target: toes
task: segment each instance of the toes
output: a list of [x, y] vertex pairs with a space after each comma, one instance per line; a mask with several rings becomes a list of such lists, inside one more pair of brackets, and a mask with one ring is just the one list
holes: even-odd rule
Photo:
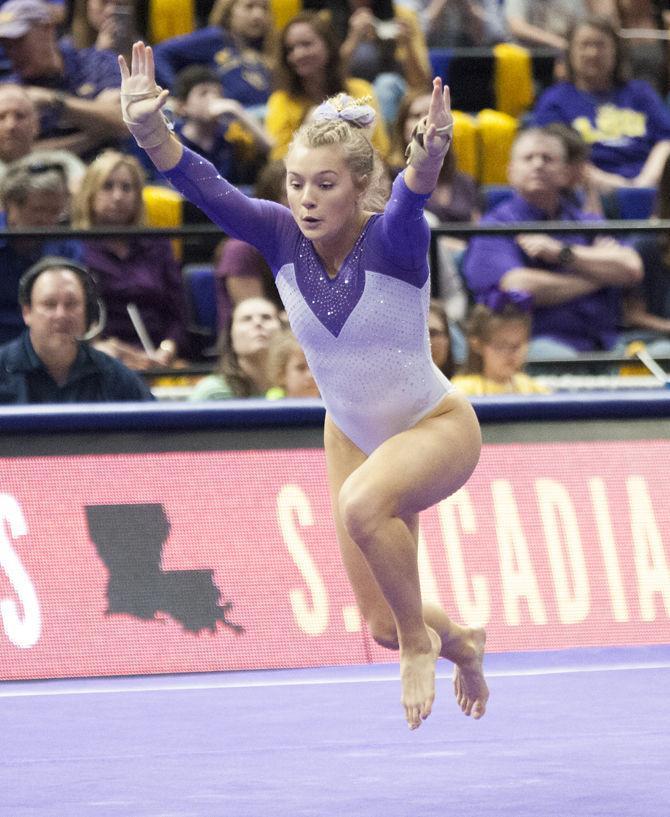
[[421, 724], [421, 720], [419, 707], [413, 706], [405, 706], [406, 715], [406, 719], [410, 730], [414, 730], [418, 728]]
[[480, 719], [485, 713], [486, 709], [486, 705], [484, 701], [477, 700], [474, 704], [472, 711], [472, 715], [474, 719]]
[[420, 714], [422, 721], [428, 718], [432, 711], [432, 707], [434, 700], [434, 694], [425, 702], [421, 708]]

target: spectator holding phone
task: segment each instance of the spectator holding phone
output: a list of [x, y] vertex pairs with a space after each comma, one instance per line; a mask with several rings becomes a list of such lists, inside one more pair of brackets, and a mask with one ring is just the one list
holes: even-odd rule
[[346, 37], [341, 47], [341, 54], [350, 75], [364, 78], [373, 83], [385, 123], [390, 128], [395, 121], [400, 101], [408, 89], [425, 89], [430, 87], [431, 71], [426, 42], [417, 17], [411, 10], [389, 0], [348, 0], [350, 14], [348, 20]]
[[75, 0], [71, 25], [72, 41], [76, 48], [94, 48], [98, 50], [109, 50], [115, 53], [131, 54], [132, 44], [139, 36], [136, 5], [134, 0]]

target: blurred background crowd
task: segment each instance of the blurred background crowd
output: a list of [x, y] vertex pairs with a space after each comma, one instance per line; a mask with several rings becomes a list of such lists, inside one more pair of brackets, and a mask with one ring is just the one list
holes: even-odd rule
[[[123, 0], [5, 0], [0, 13], [0, 403], [157, 398], [216, 400], [238, 397], [319, 397], [304, 356], [287, 326], [270, 271], [255, 248], [210, 230], [174, 238], [143, 234], [146, 228], [174, 229], [208, 223], [204, 216], [166, 185], [128, 134], [121, 117], [117, 54], [129, 55], [133, 41], [142, 39], [154, 47], [158, 84], [170, 90], [169, 113], [180, 139], [250, 195], [284, 202], [284, 158], [293, 132], [325, 98], [341, 92], [368, 98], [379, 113], [371, 139], [385, 162], [389, 181], [404, 168], [404, 151], [415, 125], [428, 111], [432, 76], [440, 76], [451, 86], [455, 125], [453, 145], [426, 210], [435, 238], [430, 260], [434, 295], [428, 320], [434, 362], [468, 394], [541, 393], [570, 386], [564, 372], [603, 371], [610, 387], [626, 356], [643, 348], [645, 359], [670, 358], [670, 232], [639, 229], [670, 216], [670, 137], [669, 76], [670, 2], [660, 0]], [[603, 231], [449, 232], [449, 225], [542, 224], [600, 223]], [[638, 229], [610, 234], [607, 225], [635, 218]]]

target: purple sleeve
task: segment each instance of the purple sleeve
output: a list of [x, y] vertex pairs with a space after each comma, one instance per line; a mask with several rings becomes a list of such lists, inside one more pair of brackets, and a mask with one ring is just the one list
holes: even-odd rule
[[[477, 296], [497, 286], [502, 277], [510, 270], [519, 267], [527, 266], [523, 253], [513, 237], [488, 235], [473, 238], [470, 242], [463, 264], [463, 274], [470, 292]], [[486, 223], [487, 219], [483, 218], [481, 224]]]
[[222, 177], [213, 165], [189, 149], [184, 147], [182, 158], [174, 168], [163, 173], [164, 177], [186, 198], [201, 210], [228, 235], [250, 243], [260, 251], [275, 271], [280, 264], [280, 251], [286, 247], [291, 234], [298, 230], [289, 209], [274, 202], [247, 197]]
[[429, 274], [427, 257], [430, 241], [430, 229], [424, 215], [424, 206], [431, 194], [415, 194], [405, 183], [404, 172], [398, 175], [393, 184], [390, 198], [386, 205], [382, 217], [377, 219], [368, 235], [366, 254], [378, 257], [383, 263], [378, 266], [384, 273], [417, 286], [422, 286]]

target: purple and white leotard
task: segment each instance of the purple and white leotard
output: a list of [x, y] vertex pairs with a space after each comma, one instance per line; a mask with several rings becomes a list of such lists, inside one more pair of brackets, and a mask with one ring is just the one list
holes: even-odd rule
[[183, 194], [229, 235], [246, 241], [258, 248], [271, 267], [292, 328], [303, 349], [331, 420], [367, 455], [391, 436], [411, 427], [432, 410], [454, 387], [432, 362], [427, 324], [430, 284], [427, 257], [429, 230], [422, 209], [428, 196], [414, 194], [405, 184], [402, 173], [396, 178], [390, 199], [383, 213], [371, 216], [335, 278], [329, 278], [310, 240], [303, 236], [288, 208], [273, 202], [249, 198], [223, 179], [210, 163], [186, 149], [178, 165], [163, 175]]

